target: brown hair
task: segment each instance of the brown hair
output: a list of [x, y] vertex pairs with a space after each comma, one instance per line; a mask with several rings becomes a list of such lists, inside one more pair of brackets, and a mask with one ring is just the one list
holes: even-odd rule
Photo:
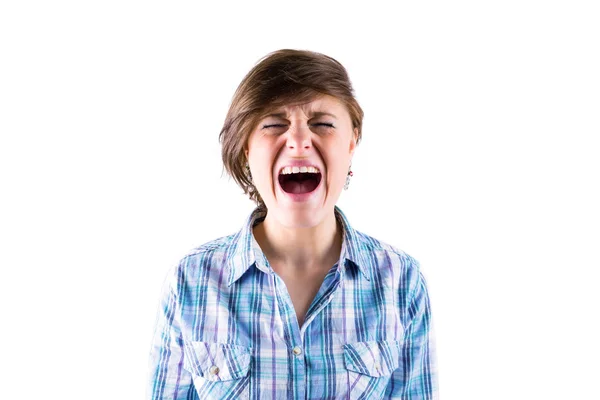
[[219, 137], [222, 147], [222, 156], [224, 167], [246, 194], [260, 206], [264, 208], [264, 203], [248, 175], [245, 152], [248, 138], [262, 116], [274, 109], [291, 104], [308, 102], [321, 95], [329, 95], [335, 97], [347, 107], [353, 126], [358, 131], [357, 143], [361, 140], [363, 111], [354, 97], [352, 86], [345, 68], [335, 59], [317, 52], [283, 49], [269, 54], [260, 60], [244, 78], [236, 90]]

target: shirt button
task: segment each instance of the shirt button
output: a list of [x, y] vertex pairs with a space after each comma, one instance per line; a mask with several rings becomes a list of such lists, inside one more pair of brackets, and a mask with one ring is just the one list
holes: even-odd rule
[[302, 353], [302, 349], [299, 347], [297, 346], [292, 349], [294, 350], [292, 350], [294, 354], [298, 356], [299, 355]]
[[217, 366], [213, 366], [209, 369], [209, 373], [212, 375], [217, 375], [219, 372], [220, 371], [218, 367]]

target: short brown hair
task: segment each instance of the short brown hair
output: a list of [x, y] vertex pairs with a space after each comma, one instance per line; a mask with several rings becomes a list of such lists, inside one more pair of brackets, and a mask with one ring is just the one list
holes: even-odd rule
[[335, 59], [318, 52], [284, 49], [269, 54], [260, 60], [244, 78], [236, 90], [219, 137], [222, 147], [222, 156], [224, 167], [246, 194], [260, 206], [265, 207], [262, 199], [247, 174], [245, 150], [249, 136], [262, 116], [272, 110], [285, 105], [308, 102], [321, 95], [331, 95], [346, 105], [353, 125], [358, 130], [357, 143], [361, 140], [363, 112], [355, 98], [353, 89], [345, 68]]

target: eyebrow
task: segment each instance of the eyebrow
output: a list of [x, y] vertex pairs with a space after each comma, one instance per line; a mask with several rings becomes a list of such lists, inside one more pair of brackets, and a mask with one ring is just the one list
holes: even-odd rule
[[315, 118], [313, 117], [329, 116], [335, 119], [337, 119], [337, 118], [334, 114], [326, 112], [322, 112], [319, 111], [311, 113], [312, 117]]
[[[337, 119], [337, 116], [331, 113], [319, 111], [314, 111], [316, 112], [310, 112], [309, 115], [312, 118], [316, 118], [324, 116], [328, 116]], [[287, 113], [283, 112], [278, 112], [280, 113], [271, 113], [265, 116], [264, 118], [271, 117], [279, 118], [283, 119], [287, 117]]]

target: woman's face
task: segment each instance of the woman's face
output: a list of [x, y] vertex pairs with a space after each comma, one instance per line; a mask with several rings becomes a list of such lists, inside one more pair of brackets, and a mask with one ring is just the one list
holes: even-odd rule
[[353, 129], [350, 116], [344, 104], [332, 96], [321, 96], [308, 103], [283, 107], [272, 112], [261, 120], [249, 136], [246, 152], [254, 184], [261, 196], [268, 210], [269, 217], [275, 217], [277, 221], [289, 228], [307, 228], [319, 224], [333, 209], [343, 188], [356, 144], [358, 129]]

